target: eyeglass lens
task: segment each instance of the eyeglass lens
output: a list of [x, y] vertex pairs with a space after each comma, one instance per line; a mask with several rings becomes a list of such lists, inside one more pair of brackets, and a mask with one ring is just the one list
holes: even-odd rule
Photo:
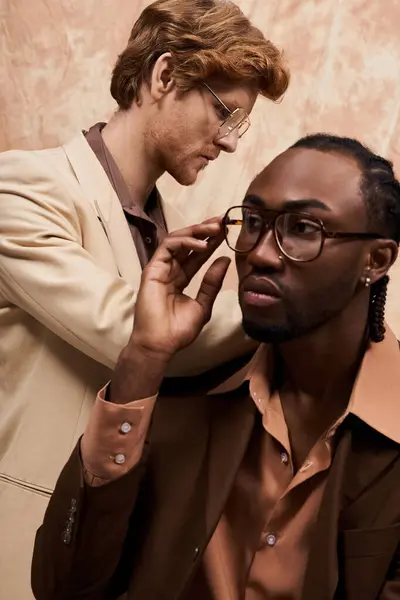
[[244, 110], [239, 108], [234, 111], [226, 120], [220, 127], [220, 138], [229, 135], [233, 130], [238, 130], [239, 137], [242, 137], [249, 127], [249, 122], [247, 114]]
[[322, 232], [320, 224], [316, 221], [306, 216], [288, 212], [277, 215], [274, 211], [262, 213], [254, 208], [244, 206], [232, 208], [227, 214], [226, 227], [226, 239], [230, 248], [238, 252], [250, 252], [259, 242], [262, 235], [268, 232], [274, 221], [277, 241], [280, 248], [288, 257], [298, 261], [309, 261], [317, 257], [320, 251], [322, 242]]

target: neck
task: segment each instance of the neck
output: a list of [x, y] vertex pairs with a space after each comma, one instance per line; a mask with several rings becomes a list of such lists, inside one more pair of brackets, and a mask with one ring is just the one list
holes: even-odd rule
[[135, 106], [127, 111], [118, 111], [103, 129], [102, 134], [105, 143], [119, 169], [131, 195], [132, 203], [144, 208], [148, 198], [158, 179], [164, 172], [158, 163], [156, 153], [146, 137], [145, 120], [140, 112], [141, 108]]
[[284, 385], [294, 396], [307, 398], [307, 402], [313, 409], [319, 407], [323, 412], [328, 404], [333, 411], [346, 407], [353, 387], [355, 378], [365, 349], [366, 339], [368, 311], [368, 304], [356, 300], [353, 306], [349, 307], [334, 319], [317, 330], [307, 335], [278, 346], [278, 353], [282, 368], [282, 381]]

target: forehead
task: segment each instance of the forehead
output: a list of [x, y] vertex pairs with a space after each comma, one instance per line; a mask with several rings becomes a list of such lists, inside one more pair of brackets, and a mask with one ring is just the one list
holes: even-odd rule
[[268, 207], [279, 210], [285, 208], [285, 202], [306, 199], [316, 199], [322, 201], [335, 216], [358, 220], [358, 225], [361, 225], [360, 220], [364, 221], [365, 215], [364, 205], [360, 192], [360, 170], [356, 162], [351, 158], [337, 153], [298, 148], [289, 150], [281, 154], [275, 159], [258, 175], [249, 188], [249, 194], [254, 194], [260, 196]]

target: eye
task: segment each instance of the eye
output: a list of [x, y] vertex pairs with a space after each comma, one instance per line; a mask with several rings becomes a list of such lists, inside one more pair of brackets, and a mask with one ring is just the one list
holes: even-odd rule
[[243, 218], [243, 226], [247, 232], [252, 233], [259, 232], [263, 225], [263, 219], [259, 214], [246, 211], [244, 211]]
[[316, 234], [320, 232], [320, 228], [318, 224], [313, 221], [310, 221], [306, 219], [298, 219], [290, 223], [289, 232], [295, 235], [303, 236], [312, 235]]
[[220, 104], [219, 103], [215, 105], [215, 109], [218, 116], [221, 121], [225, 121], [229, 116], [230, 113]]

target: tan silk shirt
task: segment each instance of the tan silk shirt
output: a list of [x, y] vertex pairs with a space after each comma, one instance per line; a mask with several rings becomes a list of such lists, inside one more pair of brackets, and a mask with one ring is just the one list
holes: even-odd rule
[[122, 176], [110, 152], [104, 142], [101, 132], [106, 123], [98, 123], [85, 132], [86, 139], [105, 171], [120, 201], [129, 226], [142, 268], [146, 265], [151, 258], [159, 244], [167, 233], [167, 229], [161, 205], [158, 191], [155, 187], [149, 196], [144, 211], [136, 205]]
[[[272, 352], [270, 346], [261, 346], [249, 365], [210, 393], [229, 393], [247, 379], [250, 393], [259, 411], [259, 419], [223, 514], [204, 556], [204, 570], [212, 595], [201, 600], [294, 600], [300, 597], [312, 536], [334, 449], [332, 442], [338, 426], [350, 412], [387, 436], [386, 425], [396, 418], [400, 423], [399, 384], [399, 366], [400, 354], [397, 340], [388, 328], [385, 340], [368, 348], [360, 368], [347, 409], [340, 419], [319, 439], [298, 471], [293, 470], [288, 432], [278, 392], [270, 392], [270, 379]], [[130, 470], [140, 458], [156, 397], [144, 399], [122, 406], [105, 402], [103, 389], [97, 398], [88, 427], [82, 439], [82, 456], [88, 478], [92, 485], [98, 485], [116, 478]], [[188, 598], [196, 597], [196, 578]]]

